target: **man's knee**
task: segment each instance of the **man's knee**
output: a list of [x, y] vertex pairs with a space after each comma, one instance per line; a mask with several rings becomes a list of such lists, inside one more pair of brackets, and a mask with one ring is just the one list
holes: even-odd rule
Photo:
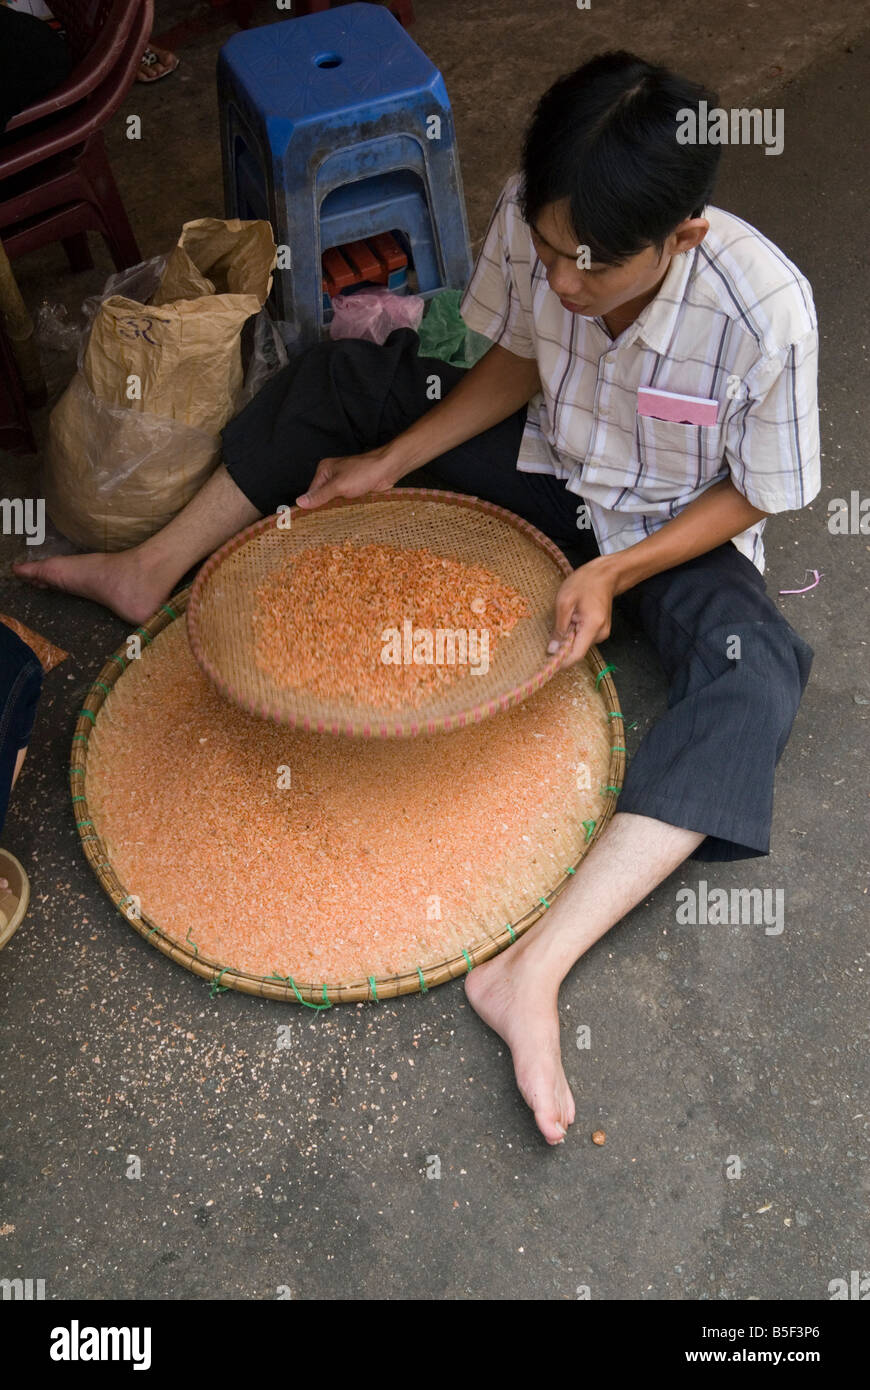
[[707, 634], [707, 651], [713, 643], [720, 654], [724, 653], [729, 669], [725, 674], [723, 688], [730, 704], [734, 706], [741, 727], [774, 751], [774, 761], [778, 761], [787, 743], [809, 676], [813, 655], [812, 650], [774, 609], [772, 615], [762, 620], [724, 624], [717, 634]]
[[732, 672], [736, 678], [730, 688], [731, 697], [750, 703], [756, 716], [774, 730], [791, 724], [808, 680], [813, 656], [812, 649], [794, 630], [773, 603], [757, 570], [742, 555], [712, 552], [710, 565], [699, 563], [683, 566], [658, 576], [641, 587], [639, 610], [646, 632], [656, 646], [668, 674], [679, 686], [716, 680]]

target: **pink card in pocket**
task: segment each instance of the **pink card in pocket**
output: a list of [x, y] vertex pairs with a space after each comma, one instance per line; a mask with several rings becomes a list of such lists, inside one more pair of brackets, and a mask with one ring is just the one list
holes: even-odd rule
[[696, 397], [659, 390], [648, 387], [639, 387], [638, 392], [637, 414], [664, 421], [704, 426], [715, 425], [718, 420], [719, 403], [715, 399]]

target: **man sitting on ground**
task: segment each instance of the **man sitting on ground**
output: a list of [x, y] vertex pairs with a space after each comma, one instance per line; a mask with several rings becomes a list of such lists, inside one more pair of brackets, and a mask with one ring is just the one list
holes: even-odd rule
[[[820, 488], [816, 383], [817, 327], [810, 287], [781, 251], [741, 219], [709, 205], [720, 147], [677, 142], [680, 113], [716, 97], [666, 70], [622, 52], [601, 55], [556, 83], [540, 100], [525, 138], [521, 173], [502, 189], [462, 307], [466, 322], [494, 344], [467, 373], [418, 355], [416, 334], [397, 329], [382, 347], [360, 342], [320, 343], [290, 362], [223, 432], [224, 462], [194, 500], [161, 532], [126, 554], [67, 557], [17, 566], [20, 575], [98, 600], [135, 624], [151, 616], [186, 572], [241, 528], [295, 498], [303, 508], [419, 481], [500, 503], [545, 531], [577, 567], [557, 595], [554, 639], [571, 663], [608, 637], [615, 602], [636, 616], [657, 652], [669, 683], [668, 709], [633, 755], [614, 817], [557, 901], [511, 949], [469, 973], [465, 987], [474, 1009], [510, 1045], [519, 1086], [548, 1142], [561, 1143], [575, 1112], [561, 1060], [557, 1006], [560, 983], [582, 954], [689, 857], [723, 861], [768, 853], [774, 776], [809, 674], [812, 654], [764, 591], [762, 531], [768, 514], [806, 506]], [[427, 387], [435, 373], [444, 397], [433, 404]]]

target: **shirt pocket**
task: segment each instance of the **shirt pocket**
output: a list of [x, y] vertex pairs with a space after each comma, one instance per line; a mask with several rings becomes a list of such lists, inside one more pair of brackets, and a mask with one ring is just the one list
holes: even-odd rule
[[649, 416], [637, 415], [635, 449], [638, 468], [638, 491], [643, 492], [649, 489], [658, 494], [661, 485], [672, 490], [675, 483], [683, 491], [690, 491], [715, 478], [722, 472], [724, 460], [724, 440], [720, 423], [705, 426], [659, 420]]

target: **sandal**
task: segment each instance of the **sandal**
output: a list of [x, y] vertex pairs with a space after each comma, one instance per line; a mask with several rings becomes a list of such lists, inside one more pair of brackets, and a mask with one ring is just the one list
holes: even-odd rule
[[137, 75], [137, 81], [148, 83], [156, 81], [170, 74], [178, 67], [179, 61], [178, 56], [167, 50], [153, 47], [149, 45], [145, 50], [140, 61], [140, 66]]
[[7, 944], [25, 916], [30, 898], [30, 885], [28, 877], [20, 861], [8, 851], [0, 849], [0, 885], [5, 881], [6, 886], [0, 886], [0, 950]]

